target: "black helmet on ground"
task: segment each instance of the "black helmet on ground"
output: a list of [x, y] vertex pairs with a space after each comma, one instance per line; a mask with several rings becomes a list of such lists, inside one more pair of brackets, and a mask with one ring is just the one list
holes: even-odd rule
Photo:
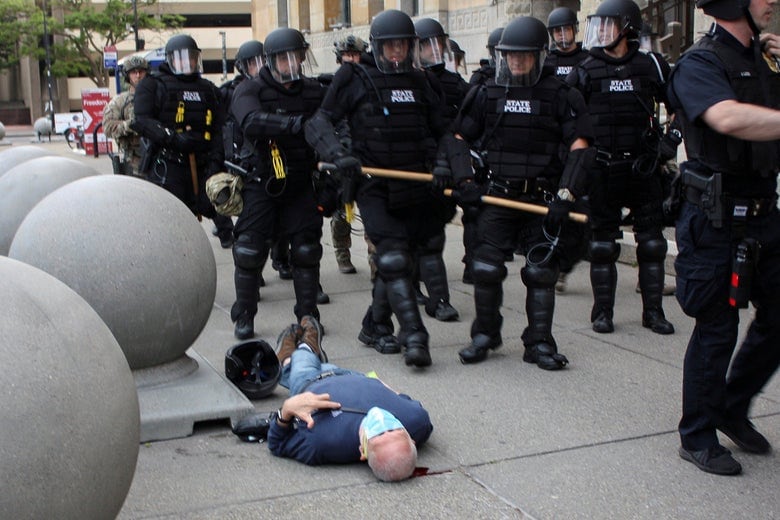
[[201, 51], [196, 42], [192, 37], [186, 34], [179, 34], [170, 38], [166, 44], [165, 49], [166, 62], [175, 75], [184, 75], [201, 74], [203, 70]]
[[259, 72], [260, 67], [262, 67], [263, 63], [264, 48], [263, 43], [256, 40], [251, 40], [242, 44], [238, 50], [235, 59], [235, 67], [242, 75], [248, 78], [255, 77]]
[[639, 6], [632, 0], [604, 0], [598, 7], [593, 15], [589, 15], [583, 45], [585, 49], [598, 47], [612, 49], [623, 39], [636, 39], [641, 31], [643, 23]]
[[281, 375], [281, 366], [273, 348], [266, 342], [262, 340], [250, 340], [235, 345], [228, 349], [225, 360], [225, 375], [234, 384], [250, 399], [259, 399], [270, 395], [276, 387]]
[[513, 19], [504, 29], [500, 40], [496, 48], [498, 59], [496, 70], [496, 84], [510, 86], [530, 86], [535, 84], [540, 77], [548, 43], [548, 36], [546, 27], [543, 22], [535, 18], [523, 16]]
[[398, 10], [391, 9], [383, 11], [376, 16], [371, 24], [370, 31], [370, 39], [372, 50], [378, 69], [386, 74], [404, 73], [410, 71], [419, 66], [417, 38], [414, 24], [408, 15]]
[[450, 44], [448, 35], [439, 22], [431, 18], [425, 18], [417, 21], [414, 25], [419, 42], [420, 52], [420, 61], [422, 66], [427, 67], [446, 63], [454, 61], [454, 57]]

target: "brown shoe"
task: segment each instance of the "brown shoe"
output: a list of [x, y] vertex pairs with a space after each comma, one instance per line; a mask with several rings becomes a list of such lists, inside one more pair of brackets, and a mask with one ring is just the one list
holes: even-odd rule
[[327, 362], [328, 358], [321, 345], [322, 328], [317, 319], [310, 315], [307, 315], [301, 318], [300, 325], [302, 328], [302, 334], [299, 340], [309, 346], [314, 354], [318, 356], [322, 362]]
[[276, 354], [279, 361], [283, 366], [285, 360], [290, 357], [297, 348], [304, 330], [297, 324], [291, 324], [281, 332], [277, 340]]

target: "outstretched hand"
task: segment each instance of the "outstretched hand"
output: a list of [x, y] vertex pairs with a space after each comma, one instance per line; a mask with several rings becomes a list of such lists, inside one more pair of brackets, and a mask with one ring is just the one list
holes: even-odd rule
[[291, 397], [284, 402], [282, 406], [282, 411], [285, 416], [293, 415], [305, 423], [310, 430], [314, 425], [314, 421], [311, 414], [317, 410], [328, 409], [337, 409], [341, 408], [341, 404], [330, 400], [330, 394], [315, 394], [311, 392], [304, 392]]

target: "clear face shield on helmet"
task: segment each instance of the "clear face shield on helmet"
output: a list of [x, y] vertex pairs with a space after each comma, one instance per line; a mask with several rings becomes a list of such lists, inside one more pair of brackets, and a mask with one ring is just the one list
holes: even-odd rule
[[609, 48], [615, 44], [619, 39], [623, 29], [619, 17], [607, 17], [592, 15], [587, 18], [587, 22], [583, 44], [583, 49], [600, 48]]
[[288, 83], [302, 79], [305, 76], [314, 76], [314, 70], [317, 66], [316, 60], [309, 49], [295, 49], [284, 51], [268, 56], [268, 66], [275, 80], [280, 83]]
[[449, 38], [445, 36], [432, 36], [434, 37], [424, 38], [419, 40], [419, 53], [420, 63], [422, 67], [429, 67], [442, 64], [454, 63], [455, 59], [450, 45]]
[[395, 39], [386, 39], [374, 40], [374, 44], [379, 48], [374, 49], [374, 54], [377, 66], [380, 71], [386, 74], [396, 74], [409, 72], [416, 68], [420, 68], [418, 43], [416, 38], [399, 38]]
[[200, 50], [184, 48], [171, 51], [167, 53], [166, 60], [173, 73], [179, 75], [202, 74], [203, 70], [202, 58]]
[[547, 53], [543, 50], [531, 50], [529, 51], [497, 51], [496, 84], [509, 87], [518, 86], [532, 86], [536, 84], [541, 75], [542, 69], [541, 65], [544, 61]]
[[550, 38], [550, 49], [566, 52], [572, 49], [576, 44], [575, 38], [576, 36], [576, 27], [572, 25], [567, 25], [563, 26], [555, 27], [549, 30]]
[[241, 60], [239, 69], [242, 74], [248, 78], [252, 78], [256, 77], [259, 73], [260, 69], [263, 65], [263, 60], [261, 56], [255, 56], [242, 60]]

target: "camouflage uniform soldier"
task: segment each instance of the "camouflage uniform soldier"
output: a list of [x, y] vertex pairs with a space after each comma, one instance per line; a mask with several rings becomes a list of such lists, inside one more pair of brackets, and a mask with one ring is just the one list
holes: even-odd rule
[[119, 171], [115, 168], [115, 173], [121, 173], [144, 177], [138, 170], [140, 159], [140, 136], [129, 127], [134, 119], [134, 109], [135, 87], [149, 73], [149, 63], [141, 56], [131, 56], [124, 61], [123, 68], [124, 79], [128, 89], [111, 100], [104, 110], [103, 123], [103, 129], [106, 136], [116, 141], [124, 159], [122, 164], [131, 166], [130, 171]]

